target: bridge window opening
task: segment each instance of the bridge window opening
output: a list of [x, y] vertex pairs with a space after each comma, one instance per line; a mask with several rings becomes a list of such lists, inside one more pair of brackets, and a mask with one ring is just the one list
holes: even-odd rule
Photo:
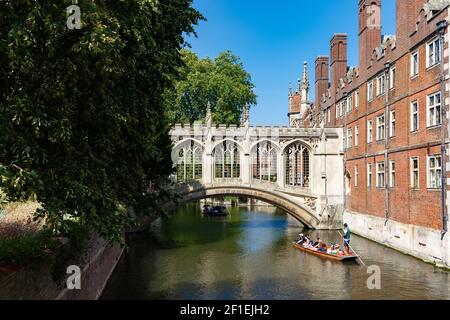
[[262, 181], [275, 182], [277, 181], [277, 156], [276, 149], [272, 146], [270, 142], [259, 144], [258, 145], [255, 152], [252, 157], [252, 167], [253, 179]]
[[310, 188], [310, 153], [308, 149], [301, 144], [296, 144], [290, 147], [289, 147], [285, 154], [286, 158], [286, 184], [292, 186], [306, 188]]
[[192, 143], [181, 148], [178, 153], [178, 160], [176, 168], [177, 181], [180, 182], [195, 180], [202, 180], [202, 151], [200, 147], [195, 145], [192, 141]]
[[240, 178], [240, 156], [238, 147], [236, 143], [226, 142], [216, 148], [214, 152], [215, 168], [215, 177], [221, 179], [225, 179]]

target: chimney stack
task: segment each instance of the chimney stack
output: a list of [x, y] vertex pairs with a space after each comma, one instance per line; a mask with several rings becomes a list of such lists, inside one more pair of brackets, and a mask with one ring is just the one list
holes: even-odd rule
[[411, 34], [415, 31], [416, 27], [416, 22], [418, 18], [420, 12], [428, 0], [396, 0], [396, 25], [397, 47], [402, 51], [409, 48], [409, 38]]
[[[359, 65], [361, 74], [365, 74], [374, 49], [381, 45], [381, 0], [359, 0]], [[399, 0], [404, 1], [406, 0]]]
[[329, 78], [329, 60], [328, 56], [318, 56], [315, 62], [315, 105], [320, 107], [321, 103], [323, 94], [326, 94], [328, 88]]
[[334, 97], [339, 84], [339, 80], [345, 76], [347, 72], [347, 34], [335, 34], [331, 40], [331, 51], [330, 49], [331, 62], [330, 66], [331, 72], [331, 93], [332, 97]]

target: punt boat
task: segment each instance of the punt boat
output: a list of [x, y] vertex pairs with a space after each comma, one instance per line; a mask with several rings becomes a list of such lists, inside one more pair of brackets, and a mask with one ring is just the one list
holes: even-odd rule
[[354, 261], [359, 258], [358, 257], [358, 256], [354, 254], [340, 255], [334, 254], [330, 254], [313, 250], [308, 248], [306, 248], [301, 245], [295, 242], [294, 241], [293, 246], [301, 251], [309, 253], [313, 255], [318, 256], [325, 259], [329, 259], [342, 262], [347, 261]]
[[209, 205], [204, 205], [203, 209], [203, 213], [206, 215], [208, 215], [214, 217], [218, 217], [227, 216], [228, 214], [226, 207], [222, 206], [216, 206], [212, 207]]

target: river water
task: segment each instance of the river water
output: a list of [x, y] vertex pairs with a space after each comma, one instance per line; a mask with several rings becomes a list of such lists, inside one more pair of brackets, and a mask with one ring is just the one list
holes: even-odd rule
[[301, 224], [283, 212], [270, 207], [249, 208], [230, 208], [230, 216], [223, 218], [204, 217], [199, 206], [189, 205], [178, 209], [171, 218], [163, 218], [153, 225], [149, 233], [131, 236], [127, 239], [129, 246], [106, 287], [102, 299], [142, 299], [233, 300], [242, 299], [247, 300], [260, 299], [264, 300], [353, 299], [450, 299], [450, 273], [360, 237], [352, 235], [352, 246], [360, 255], [367, 266], [377, 265], [381, 271], [381, 290], [369, 290], [367, 284], [369, 275], [367, 268], [357, 263], [344, 263], [325, 260], [294, 249], [292, 243], [300, 232], [308, 232], [314, 237], [320, 236], [326, 242], [341, 242], [339, 233], [332, 231], [306, 231]]

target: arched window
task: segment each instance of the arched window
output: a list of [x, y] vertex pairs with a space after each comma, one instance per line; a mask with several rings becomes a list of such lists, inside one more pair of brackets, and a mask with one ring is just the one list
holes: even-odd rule
[[252, 169], [253, 179], [262, 181], [277, 182], [277, 154], [275, 149], [270, 142], [265, 142], [257, 145], [256, 149], [252, 156]]
[[305, 188], [310, 188], [310, 154], [309, 149], [300, 143], [291, 145], [287, 150], [285, 154], [286, 162], [286, 183], [287, 185]]
[[178, 159], [176, 167], [177, 177], [177, 181], [179, 182], [183, 181], [198, 180], [202, 179], [202, 152], [201, 147], [197, 146], [193, 141], [191, 143], [180, 148], [178, 152]]
[[240, 178], [240, 158], [239, 149], [237, 144], [230, 141], [225, 141], [214, 149], [215, 173], [215, 178], [221, 179], [226, 178]]

